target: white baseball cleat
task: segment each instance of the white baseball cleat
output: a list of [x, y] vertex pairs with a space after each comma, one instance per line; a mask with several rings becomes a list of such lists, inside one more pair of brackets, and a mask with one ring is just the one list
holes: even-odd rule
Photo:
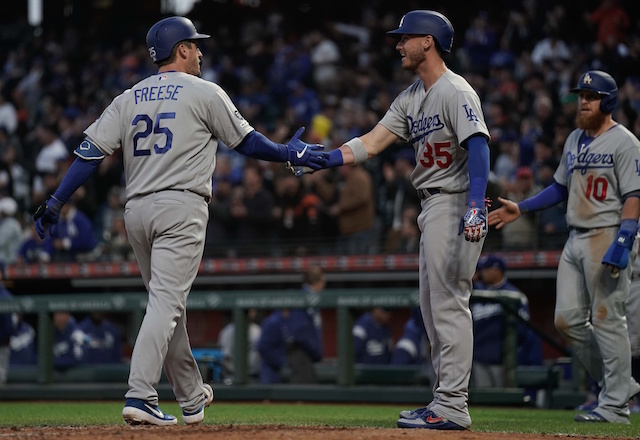
[[183, 420], [185, 424], [198, 424], [204, 420], [204, 409], [210, 405], [214, 397], [214, 393], [212, 387], [208, 384], [203, 384], [203, 389], [205, 396], [206, 400], [204, 404], [196, 411], [192, 413], [186, 412], [183, 409]]

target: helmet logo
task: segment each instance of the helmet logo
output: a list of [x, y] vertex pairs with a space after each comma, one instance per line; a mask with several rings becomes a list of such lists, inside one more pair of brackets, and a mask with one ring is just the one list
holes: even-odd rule
[[150, 56], [155, 63], [157, 56], [156, 52], [155, 47], [151, 46], [153, 47], [149, 47], [149, 52]]
[[583, 82], [585, 84], [591, 84], [592, 80], [591, 75], [590, 77], [589, 73], [586, 73], [584, 77]]
[[400, 21], [399, 27], [400, 29], [403, 25], [403, 21], [404, 23], [405, 16], [403, 16]]

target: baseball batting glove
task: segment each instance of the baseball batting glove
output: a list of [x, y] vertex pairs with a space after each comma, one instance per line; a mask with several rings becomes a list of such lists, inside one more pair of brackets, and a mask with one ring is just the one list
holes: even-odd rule
[[293, 166], [302, 166], [311, 168], [315, 171], [321, 169], [326, 165], [329, 155], [328, 153], [325, 153], [323, 145], [317, 144], [307, 144], [299, 139], [305, 129], [304, 127], [300, 127], [287, 145], [288, 151], [288, 162]]
[[459, 229], [459, 236], [464, 232], [465, 240], [473, 242], [477, 242], [487, 234], [487, 221], [486, 208], [469, 207], [463, 218], [461, 219]]
[[291, 162], [287, 161], [286, 164], [286, 168], [290, 170], [296, 177], [299, 177], [305, 174], [311, 174], [315, 172], [316, 170], [306, 166], [296, 166], [291, 164]]
[[629, 253], [632, 248], [637, 229], [637, 222], [632, 221], [628, 224], [626, 224], [627, 220], [623, 220], [619, 232], [602, 259], [602, 264], [610, 266], [614, 269], [624, 269], [628, 266], [629, 260]]
[[45, 202], [39, 205], [33, 217], [35, 221], [35, 228], [40, 238], [44, 238], [48, 227], [58, 222], [60, 213], [63, 203], [51, 195]]

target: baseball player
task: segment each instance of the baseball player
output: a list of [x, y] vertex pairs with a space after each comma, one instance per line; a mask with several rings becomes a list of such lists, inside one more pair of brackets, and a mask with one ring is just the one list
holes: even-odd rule
[[[420, 305], [431, 348], [431, 356], [436, 376], [433, 401], [426, 407], [400, 413], [398, 427], [455, 430], [468, 429], [471, 424], [468, 408], [468, 386], [472, 362], [473, 333], [469, 301], [472, 285], [472, 279], [487, 231], [486, 214], [484, 201], [489, 172], [488, 133], [478, 95], [464, 78], [448, 69], [443, 58], [452, 48], [454, 29], [447, 17], [435, 11], [417, 10], [407, 13], [401, 20], [399, 28], [388, 33], [401, 36], [396, 48], [400, 52], [402, 67], [417, 74], [418, 79], [395, 98], [386, 114], [372, 130], [365, 135], [351, 139], [339, 148], [331, 152], [326, 168], [360, 163], [378, 154], [399, 139], [413, 144], [417, 163], [410, 177], [421, 199], [421, 212], [417, 220], [421, 232], [419, 280], [420, 288]], [[302, 167], [292, 167], [297, 175], [313, 171]]]
[[628, 297], [631, 272], [629, 260], [638, 226], [640, 210], [640, 141], [628, 130], [614, 120], [611, 115], [617, 104], [618, 89], [615, 80], [605, 72], [593, 70], [582, 74], [572, 92], [578, 94], [577, 127], [568, 137], [565, 143], [561, 162], [554, 175], [554, 182], [536, 195], [517, 203], [500, 198], [503, 206], [489, 214], [489, 224], [498, 228], [517, 219], [523, 213], [543, 209], [567, 199], [567, 223], [570, 227], [570, 234], [562, 253], [558, 268], [555, 326], [567, 341], [592, 378], [602, 386], [597, 407], [592, 411], [576, 415], [575, 420], [581, 422], [596, 422], [629, 423], [628, 398], [640, 391], [637, 383], [631, 379], [631, 354], [625, 314], [625, 303]]
[[307, 144], [299, 139], [303, 129], [299, 129], [287, 145], [273, 143], [250, 126], [220, 86], [200, 79], [202, 55], [197, 43], [210, 35], [200, 34], [189, 19], [182, 17], [168, 17], [154, 24], [148, 32], [146, 40], [151, 58], [158, 66], [158, 73], [143, 80], [115, 98], [98, 119], [84, 131], [86, 138], [75, 151], [76, 158], [57, 189], [37, 210], [34, 216], [38, 233], [43, 238], [50, 225], [52, 234], [62, 206], [94, 171], [104, 157], [122, 148], [126, 186], [125, 224], [149, 297], [147, 308], [132, 355], [126, 402], [122, 414], [128, 424], [175, 425], [176, 417], [160, 412], [156, 388], [163, 365], [187, 424], [200, 423], [204, 417], [204, 408], [213, 400], [213, 390], [204, 383], [191, 351], [187, 333], [185, 304], [202, 259], [212, 182], [218, 139], [242, 154], [263, 160], [295, 163], [319, 169], [328, 157], [321, 145]]

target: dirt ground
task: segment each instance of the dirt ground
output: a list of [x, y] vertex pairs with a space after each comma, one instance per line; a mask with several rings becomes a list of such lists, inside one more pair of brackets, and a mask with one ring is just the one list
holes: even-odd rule
[[238, 425], [157, 427], [143, 426], [132, 427], [124, 426], [92, 427], [61, 427], [0, 429], [0, 440], [64, 439], [77, 440], [194, 440], [214, 439], [235, 440], [241, 439], [262, 440], [268, 439], [287, 440], [407, 440], [415, 439], [444, 440], [546, 440], [554, 439], [591, 440], [611, 440], [606, 437], [595, 437], [573, 436], [557, 434], [537, 435], [532, 434], [490, 433], [467, 431], [451, 431], [443, 432], [433, 431], [417, 430], [382, 428], [289, 427], [285, 426], [254, 426]]

